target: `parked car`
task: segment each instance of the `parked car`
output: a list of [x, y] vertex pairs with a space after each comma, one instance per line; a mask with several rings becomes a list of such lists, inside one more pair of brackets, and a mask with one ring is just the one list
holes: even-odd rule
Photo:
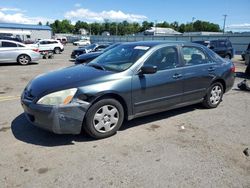
[[26, 65], [32, 62], [38, 61], [40, 58], [40, 54], [37, 49], [32, 48], [22, 43], [8, 40], [0, 40], [0, 63], [7, 63], [11, 62], [15, 63], [16, 62], [22, 65]]
[[104, 138], [115, 134], [121, 126], [124, 119], [130, 120], [134, 118], [167, 110], [197, 103], [201, 103], [208, 108], [216, 108], [222, 100], [223, 94], [228, 91], [233, 86], [234, 82], [235, 67], [231, 61], [220, 57], [206, 47], [192, 43], [171, 42], [143, 41], [122, 44], [104, 53], [86, 65], [79, 65], [73, 66], [38, 76], [29, 83], [24, 90], [21, 97], [21, 103], [25, 112], [26, 116], [30, 122], [37, 126], [50, 131], [61, 134], [67, 133], [74, 134], [79, 134], [82, 128], [90, 135], [95, 138]]
[[67, 38], [65, 37], [58, 37], [60, 38], [56, 38], [56, 40], [60, 41], [63, 45], [66, 45], [67, 43]]
[[56, 54], [58, 54], [62, 52], [63, 50], [64, 52], [64, 47], [62, 43], [61, 45], [61, 42], [57, 40], [51, 39], [42, 39], [38, 41], [33, 44], [32, 44], [29, 46], [35, 47], [39, 49], [39, 52], [48, 51], [52, 51]]
[[15, 37], [13, 34], [9, 33], [0, 33], [0, 40], [9, 40], [19, 42], [23, 43], [22, 42], [22, 41], [19, 35], [15, 35]]
[[246, 75], [250, 76], [250, 54], [249, 49], [247, 52], [246, 50], [245, 59], [245, 63], [247, 66], [245, 72]]
[[76, 64], [88, 63], [102, 54], [107, 51], [112, 49], [117, 46], [121, 44], [122, 43], [117, 43], [113, 44], [101, 51], [97, 52], [87, 53], [86, 55], [86, 53], [81, 55], [76, 58], [75, 63]]
[[86, 39], [83, 39], [73, 42], [73, 45], [80, 46], [86, 46], [91, 44], [90, 41], [91, 40]]
[[219, 55], [224, 58], [226, 58], [230, 59], [234, 57], [234, 50], [231, 43], [228, 39], [218, 39], [216, 40], [209, 40], [197, 41], [193, 41], [194, 43], [198, 43], [203, 45], [209, 48], [215, 52]]
[[[246, 54], [250, 54], [250, 44], [249, 42], [247, 49], [246, 50], [242, 52], [241, 57], [242, 55], [242, 60], [245, 61], [245, 58]], [[246, 63], [247, 63], [247, 62], [246, 61]]]
[[110, 43], [96, 43], [89, 45], [85, 47], [81, 47], [72, 51], [71, 56], [72, 59], [74, 59], [78, 57], [80, 55], [92, 52], [99, 52], [103, 50], [112, 44]]

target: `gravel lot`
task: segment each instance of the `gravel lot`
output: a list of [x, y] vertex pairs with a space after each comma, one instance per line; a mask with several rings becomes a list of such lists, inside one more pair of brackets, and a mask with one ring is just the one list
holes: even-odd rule
[[19, 97], [23, 89], [30, 80], [39, 74], [53, 70], [73, 65], [70, 56], [73, 46], [68, 45], [62, 54], [56, 55], [54, 59], [40, 60], [38, 64], [23, 66], [8, 64], [0, 65], [0, 187], [37, 187], [118, 187], [223, 187], [250, 187], [250, 157], [243, 155], [243, 150], [250, 147], [250, 93], [237, 90], [236, 84], [242, 80], [240, 72], [245, 70], [244, 62], [237, 56], [234, 60], [238, 74], [234, 88], [224, 96], [224, 100], [218, 108], [208, 110], [196, 105], [145, 117], [126, 122], [122, 129], [115, 136], [102, 140], [93, 140], [85, 135], [56, 135], [39, 129], [29, 124], [22, 113]]

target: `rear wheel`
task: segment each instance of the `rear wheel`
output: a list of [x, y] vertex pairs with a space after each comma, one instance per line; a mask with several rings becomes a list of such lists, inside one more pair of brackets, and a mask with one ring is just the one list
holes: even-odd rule
[[230, 54], [226, 54], [225, 59], [231, 59], [231, 55]]
[[86, 114], [85, 119], [85, 125], [83, 125], [86, 132], [92, 137], [99, 139], [108, 137], [114, 135], [118, 130], [122, 124], [124, 117], [124, 111], [122, 106], [117, 100], [111, 99], [103, 99], [99, 101], [92, 105]]
[[18, 55], [17, 62], [22, 65], [26, 65], [30, 63], [31, 60], [29, 56], [24, 54], [19, 56]]
[[54, 47], [54, 52], [55, 54], [59, 54], [61, 52], [60, 48], [56, 47], [55, 49]]
[[213, 83], [210, 87], [207, 93], [207, 94], [204, 99], [203, 104], [206, 108], [215, 108], [219, 105], [222, 100], [223, 94], [223, 87], [221, 83], [219, 82], [215, 82], [217, 83]]

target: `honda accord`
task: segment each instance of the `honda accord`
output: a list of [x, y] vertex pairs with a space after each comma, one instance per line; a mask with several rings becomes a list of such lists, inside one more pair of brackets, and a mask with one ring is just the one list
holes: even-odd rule
[[37, 126], [59, 134], [77, 134], [81, 133], [82, 128], [91, 136], [95, 138], [104, 138], [115, 134], [119, 129], [125, 119], [130, 120], [134, 118], [197, 103], [201, 103], [208, 108], [214, 108], [218, 106], [222, 100], [223, 94], [231, 89], [234, 83], [234, 76], [235, 68], [232, 62], [227, 59], [223, 59], [209, 49], [199, 44], [180, 42], [143, 41], [122, 44], [104, 53], [86, 65], [79, 65], [73, 66], [38, 76], [31, 81], [26, 87], [21, 97], [21, 103], [28, 120]]

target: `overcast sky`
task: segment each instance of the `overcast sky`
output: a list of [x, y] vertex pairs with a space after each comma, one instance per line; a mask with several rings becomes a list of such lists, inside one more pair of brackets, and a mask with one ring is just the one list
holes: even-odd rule
[[192, 22], [192, 18], [202, 20], [208, 21], [219, 24], [222, 28], [224, 16], [224, 14], [228, 14], [226, 25], [227, 30], [246, 30], [250, 31], [250, 0], [181, 0], [177, 1], [169, 0], [156, 0], [152, 1], [146, 0], [126, 0], [121, 1], [117, 0], [46, 0], [39, 1], [23, 0], [1, 0], [0, 5], [0, 22], [19, 23], [36, 24], [41, 20], [44, 24], [47, 21], [52, 22], [56, 19], [69, 19], [73, 23], [79, 20], [90, 22], [102, 22], [106, 19], [113, 21], [121, 21], [126, 20], [130, 22], [136, 21], [141, 22], [145, 20], [155, 22], [167, 21], [168, 22], [178, 21], [180, 23]]

